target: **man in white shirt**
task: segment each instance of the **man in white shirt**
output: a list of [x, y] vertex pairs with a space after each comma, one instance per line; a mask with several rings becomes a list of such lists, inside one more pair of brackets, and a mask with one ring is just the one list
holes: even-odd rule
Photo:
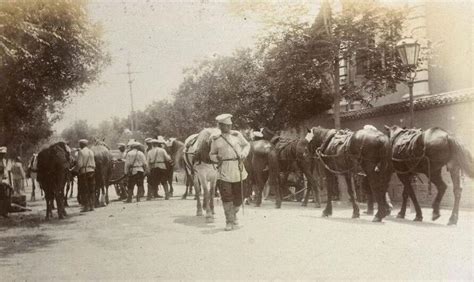
[[148, 190], [147, 200], [150, 200], [156, 193], [158, 189], [158, 185], [160, 184], [163, 186], [165, 193], [165, 200], [169, 200], [169, 195], [167, 179], [167, 171], [166, 162], [170, 162], [172, 160], [164, 148], [159, 147], [160, 142], [165, 141], [163, 140], [151, 139], [152, 148], [147, 152], [147, 161], [150, 169], [150, 173], [148, 179], [150, 186]]
[[210, 159], [214, 162], [218, 163], [218, 171], [219, 191], [222, 199], [226, 220], [226, 225], [225, 230], [229, 231], [233, 229], [234, 225], [238, 225], [236, 215], [242, 203], [242, 183], [247, 177], [247, 173], [244, 167], [243, 162], [249, 153], [250, 149], [250, 145], [239, 131], [231, 130], [232, 127], [231, 114], [223, 114], [216, 117], [221, 134], [215, 135], [211, 137]]
[[124, 173], [128, 176], [128, 196], [126, 202], [131, 203], [132, 201], [133, 191], [136, 184], [138, 188], [136, 200], [139, 202], [141, 196], [139, 191], [144, 190], [144, 186], [143, 185], [145, 173], [148, 172], [148, 167], [145, 155], [138, 148], [140, 147], [140, 143], [134, 141], [131, 145], [131, 150], [127, 154], [125, 160], [125, 169]]
[[80, 150], [78, 154], [77, 166], [78, 174], [78, 188], [82, 204], [83, 204], [83, 212], [93, 211], [95, 202], [95, 162], [94, 155], [93, 151], [88, 148], [88, 140], [84, 139], [80, 139], [79, 144]]

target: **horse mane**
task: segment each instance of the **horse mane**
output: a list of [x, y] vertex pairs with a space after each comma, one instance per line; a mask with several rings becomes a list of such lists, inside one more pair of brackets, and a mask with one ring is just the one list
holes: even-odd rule
[[213, 135], [217, 135], [221, 133], [221, 131], [217, 128], [205, 128], [198, 134], [197, 139], [195, 143], [196, 153], [197, 159], [203, 162], [210, 163], [211, 163], [211, 161], [209, 155], [211, 143], [211, 138]]

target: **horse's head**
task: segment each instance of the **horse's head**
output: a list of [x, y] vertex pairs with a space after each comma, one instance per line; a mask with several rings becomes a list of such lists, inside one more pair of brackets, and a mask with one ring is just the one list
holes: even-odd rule
[[322, 127], [321, 126], [317, 126], [310, 129], [307, 129], [307, 133], [305, 139], [308, 140], [308, 147], [311, 153], [315, 153], [314, 152], [324, 141], [327, 135], [330, 130]]
[[390, 143], [391, 144], [393, 144], [394, 139], [403, 131], [405, 130], [405, 129], [397, 125], [394, 125], [390, 126], [384, 125], [385, 129], [389, 137]]

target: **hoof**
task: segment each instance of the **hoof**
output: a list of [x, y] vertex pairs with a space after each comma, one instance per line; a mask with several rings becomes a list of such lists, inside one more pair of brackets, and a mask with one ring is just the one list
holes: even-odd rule
[[196, 216], [203, 216], [203, 212], [201, 211], [197, 211], [196, 214]]
[[324, 210], [322, 214], [322, 217], [328, 217], [332, 215], [332, 213], [325, 210]]
[[450, 217], [450, 218], [447, 225], [449, 226], [453, 225], [457, 225], [457, 220], [458, 222], [457, 216], [456, 218]]
[[308, 204], [303, 202], [301, 205], [301, 206], [306, 207], [307, 205]]
[[434, 221], [440, 218], [441, 214], [440, 216], [440, 213], [433, 213], [432, 217], [432, 221]]
[[364, 212], [366, 215], [374, 215], [374, 211], [372, 210], [368, 210]]
[[360, 218], [360, 214], [358, 213], [354, 214], [352, 216], [353, 219], [358, 218]]
[[423, 217], [421, 216], [416, 216], [413, 220], [413, 221], [418, 222], [422, 222], [423, 221]]
[[404, 219], [405, 218], [405, 214], [399, 213], [397, 214], [397, 218]]
[[276, 208], [279, 209], [281, 208], [281, 203], [276, 203]]
[[375, 216], [372, 221], [373, 222], [382, 222], [382, 218], [381, 218], [377, 216]]

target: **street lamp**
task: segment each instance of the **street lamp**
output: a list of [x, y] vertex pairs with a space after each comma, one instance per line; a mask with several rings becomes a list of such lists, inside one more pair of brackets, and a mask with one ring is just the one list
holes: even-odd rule
[[409, 88], [409, 93], [410, 127], [411, 128], [413, 127], [414, 119], [414, 111], [413, 90], [414, 80], [416, 76], [416, 71], [418, 60], [419, 53], [420, 49], [420, 46], [415, 39], [411, 38], [406, 38], [401, 40], [397, 43], [396, 48], [404, 66], [410, 69], [410, 71], [407, 76], [407, 84]]

